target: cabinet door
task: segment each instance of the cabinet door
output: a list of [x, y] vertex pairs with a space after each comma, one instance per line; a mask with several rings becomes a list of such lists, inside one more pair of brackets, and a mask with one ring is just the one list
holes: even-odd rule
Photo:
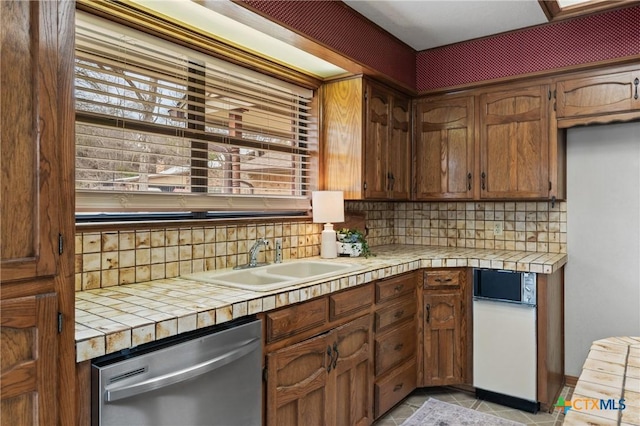
[[387, 197], [387, 193], [390, 189], [391, 178], [387, 168], [387, 164], [390, 129], [390, 96], [388, 91], [384, 90], [373, 84], [368, 84], [366, 97], [366, 128], [364, 148], [365, 162], [364, 166], [365, 186], [365, 196], [369, 199], [383, 199]]
[[415, 197], [419, 200], [424, 200], [448, 198], [457, 199], [471, 199], [473, 195], [474, 147], [475, 138], [474, 133], [474, 100], [472, 96], [462, 98], [420, 103], [417, 106], [417, 121], [415, 166], [416, 184]]
[[549, 98], [549, 90], [547, 84], [528, 88], [483, 94], [480, 98], [480, 123], [481, 135], [480, 139], [481, 173], [480, 179], [481, 189], [481, 198], [547, 198], [549, 194], [549, 122], [548, 118]]
[[336, 411], [335, 425], [369, 425], [373, 420], [372, 378], [371, 367], [371, 316], [367, 315], [337, 328], [333, 334], [332, 348], [334, 353], [334, 371], [336, 386], [334, 407]]
[[463, 383], [463, 376], [464, 344], [461, 333], [461, 309], [462, 299], [460, 291], [446, 293], [431, 291], [424, 291], [424, 304], [425, 308], [424, 315], [424, 386], [437, 386]]
[[397, 200], [409, 199], [411, 188], [411, 174], [410, 170], [411, 158], [411, 128], [410, 124], [411, 116], [411, 101], [407, 98], [394, 96], [392, 100], [391, 117], [391, 132], [388, 150], [388, 169], [387, 173], [390, 180], [389, 185], [389, 198]]
[[640, 70], [636, 71], [617, 73], [559, 81], [557, 85], [557, 118], [565, 118], [615, 113], [640, 110]]
[[0, 245], [2, 282], [45, 276], [53, 276], [57, 270], [58, 235], [60, 231], [58, 200], [59, 173], [58, 142], [57, 19], [57, 6], [55, 1], [4, 2], [0, 3], [2, 33], [2, 60], [0, 66], [1, 81], [0, 116], [2, 178], [1, 183], [1, 232]]
[[0, 413], [1, 412], [2, 425], [57, 425], [57, 342], [56, 333], [57, 299], [54, 293], [33, 296], [3, 300], [0, 305], [0, 339], [2, 343], [2, 354], [0, 361], [2, 374], [0, 378], [2, 385]]
[[277, 351], [267, 355], [267, 425], [279, 426], [288, 425], [325, 425], [330, 423], [331, 405], [335, 399], [335, 382], [327, 380], [332, 370], [332, 349], [327, 335], [322, 335]]

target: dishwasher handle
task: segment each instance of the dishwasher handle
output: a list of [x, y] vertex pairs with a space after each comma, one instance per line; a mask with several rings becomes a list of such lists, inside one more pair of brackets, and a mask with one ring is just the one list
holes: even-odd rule
[[105, 402], [112, 402], [124, 399], [184, 381], [212, 371], [225, 365], [229, 364], [259, 348], [261, 343], [259, 338], [253, 338], [243, 343], [239, 346], [221, 355], [190, 367], [174, 372], [156, 377], [140, 382], [118, 388], [105, 390]]

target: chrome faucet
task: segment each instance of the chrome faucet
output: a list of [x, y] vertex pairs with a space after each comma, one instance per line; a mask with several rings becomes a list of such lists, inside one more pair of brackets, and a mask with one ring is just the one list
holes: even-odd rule
[[256, 241], [251, 248], [249, 252], [249, 262], [248, 267], [254, 267], [258, 266], [257, 257], [261, 247], [263, 246], [267, 247], [269, 244], [268, 240], [267, 240], [263, 238], [256, 240]]

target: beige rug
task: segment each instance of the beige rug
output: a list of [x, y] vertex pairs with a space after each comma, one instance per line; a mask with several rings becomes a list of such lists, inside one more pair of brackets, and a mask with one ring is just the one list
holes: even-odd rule
[[523, 424], [505, 419], [481, 412], [469, 409], [430, 398], [410, 417], [403, 422], [401, 426], [464, 426], [468, 425], [487, 426], [523, 426]]

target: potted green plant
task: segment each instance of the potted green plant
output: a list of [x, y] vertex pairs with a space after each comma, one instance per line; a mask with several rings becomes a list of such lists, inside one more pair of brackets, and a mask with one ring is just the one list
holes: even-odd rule
[[346, 228], [341, 228], [337, 233], [338, 254], [354, 257], [363, 256], [367, 258], [370, 256], [374, 256], [372, 253], [364, 235], [360, 230], [353, 228], [350, 229]]

